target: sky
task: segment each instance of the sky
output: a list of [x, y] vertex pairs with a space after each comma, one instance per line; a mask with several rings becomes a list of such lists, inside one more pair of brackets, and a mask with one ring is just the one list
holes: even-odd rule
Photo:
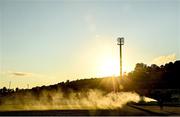
[[123, 72], [129, 72], [133, 70], [136, 63], [142, 62], [149, 65], [154, 63], [158, 65], [164, 64], [167, 62], [178, 60], [180, 59], [180, 0], [0, 0], [0, 88], [9, 86], [9, 82], [11, 82], [11, 88], [27, 88], [28, 83], [30, 87], [54, 84], [58, 83], [62, 81], [86, 78], [119, 75], [119, 47], [116, 41], [118, 37], [125, 37], [125, 43], [123, 46]]

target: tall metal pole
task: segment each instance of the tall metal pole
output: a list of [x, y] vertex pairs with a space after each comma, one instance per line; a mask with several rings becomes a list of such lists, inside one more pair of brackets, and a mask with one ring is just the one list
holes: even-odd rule
[[120, 46], [120, 78], [121, 80], [123, 76], [122, 73], [122, 45], [124, 45], [124, 38], [123, 37], [119, 37], [118, 40], [117, 38], [118, 44], [116, 44]]
[[120, 79], [122, 79], [122, 45], [120, 43]]

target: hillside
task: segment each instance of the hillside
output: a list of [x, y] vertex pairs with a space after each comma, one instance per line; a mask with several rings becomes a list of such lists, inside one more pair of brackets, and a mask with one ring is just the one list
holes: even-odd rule
[[163, 97], [167, 97], [166, 101], [171, 99], [173, 95], [175, 95], [179, 96], [180, 94], [180, 84], [179, 86], [180, 78], [180, 61], [176, 61], [173, 63], [171, 62], [161, 66], [154, 65], [148, 66], [142, 63], [137, 63], [135, 69], [131, 72], [126, 75], [125, 74], [122, 80], [117, 77], [93, 78], [89, 79], [83, 79], [72, 81], [60, 82], [60, 83], [48, 86], [34, 87], [31, 89], [16, 89], [15, 91], [11, 89], [11, 90], [5, 88], [1, 89], [0, 90], [0, 98], [1, 104], [3, 99], [9, 97], [14, 98], [12, 97], [27, 95], [31, 94], [32, 95], [37, 99], [41, 98], [41, 97], [46, 91], [46, 96], [50, 98], [53, 98], [49, 95], [54, 92], [62, 92], [65, 96], [72, 92], [86, 92], [90, 90], [91, 89], [96, 89], [101, 90], [108, 93], [111, 92], [128, 91], [133, 92], [137, 92], [138, 94], [146, 96], [151, 97], [158, 100], [162, 98]]

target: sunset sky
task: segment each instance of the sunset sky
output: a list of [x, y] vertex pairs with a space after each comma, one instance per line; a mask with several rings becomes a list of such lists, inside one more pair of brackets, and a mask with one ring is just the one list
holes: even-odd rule
[[30, 87], [53, 84], [63, 81], [85, 78], [97, 77], [119, 75], [119, 48], [116, 40], [119, 36], [125, 38], [125, 44], [123, 47], [123, 71], [128, 72], [134, 69], [136, 63], [141, 62], [145, 63], [149, 65], [153, 63], [160, 65], [170, 61], [172, 61], [180, 59], [180, 0], [0, 0], [0, 88], [7, 86], [11, 80], [11, 88], [27, 88], [28, 83]]

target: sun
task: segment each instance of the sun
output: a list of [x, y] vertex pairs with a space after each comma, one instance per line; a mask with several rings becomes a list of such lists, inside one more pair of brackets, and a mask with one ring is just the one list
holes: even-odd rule
[[100, 64], [98, 70], [97, 76], [103, 77], [106, 76], [118, 76], [119, 74], [119, 63], [118, 59], [111, 57], [107, 57], [103, 59], [100, 61]]

